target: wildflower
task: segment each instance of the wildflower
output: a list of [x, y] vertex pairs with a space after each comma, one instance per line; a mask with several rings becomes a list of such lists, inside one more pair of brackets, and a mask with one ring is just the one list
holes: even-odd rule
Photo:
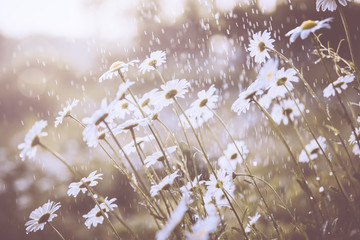
[[[218, 161], [220, 167], [230, 173], [235, 170], [237, 165], [242, 163], [243, 160], [242, 157], [245, 159], [246, 158], [249, 151], [244, 141], [235, 141], [236, 146], [232, 143], [228, 144], [226, 149], [224, 152], [224, 156], [220, 157]], [[241, 154], [241, 156], [239, 153], [237, 149], [238, 148]]]
[[261, 68], [257, 77], [257, 81], [259, 81], [259, 85], [263, 90], [267, 90], [276, 80], [276, 75], [278, 71], [278, 60], [276, 59], [269, 59]]
[[121, 119], [121, 120], [125, 119], [125, 117], [136, 109], [136, 106], [131, 102], [126, 99], [122, 99], [124, 100], [117, 101], [114, 106], [113, 113], [112, 111], [112, 116], [117, 119]]
[[121, 61], [117, 61], [115, 62], [111, 65], [109, 70], [103, 74], [102, 75], [99, 79], [100, 84], [103, 80], [114, 78], [112, 77], [117, 76], [119, 75], [118, 71], [120, 71], [123, 73], [128, 71], [128, 67], [130, 66], [134, 66], [134, 64], [139, 62], [139, 60], [133, 60], [127, 63]]
[[58, 112], [59, 116], [57, 117], [56, 118], [55, 124], [54, 124], [56, 128], [59, 124], [61, 124], [62, 123], [64, 118], [70, 116], [70, 113], [73, 108], [78, 104], [79, 100], [75, 99], [74, 99], [71, 104], [69, 102], [68, 104], [63, 110]]
[[196, 177], [194, 177], [193, 181], [189, 182], [185, 185], [181, 187], [180, 188], [180, 189], [182, 193], [190, 191], [194, 191], [195, 189], [198, 185], [198, 184], [201, 185], [205, 183], [205, 181], [203, 180], [199, 180], [198, 182], [198, 179], [201, 179], [202, 174], [200, 174]]
[[224, 191], [231, 196], [234, 196], [235, 186], [233, 183], [232, 175], [228, 174], [224, 169], [220, 169], [217, 171], [217, 175], [218, 179], [217, 180], [213, 174], [210, 175], [210, 180], [205, 182], [205, 183], [207, 187], [207, 191], [204, 197], [204, 200], [206, 204], [211, 202], [215, 200], [216, 204], [220, 207], [226, 207], [230, 206], [224, 194]]
[[190, 232], [185, 232], [186, 239], [191, 240], [208, 240], [209, 238], [209, 234], [215, 231], [217, 228], [219, 221], [219, 217], [217, 216], [208, 216], [207, 218], [198, 220], [195, 225], [193, 225], [191, 229], [192, 230], [191, 234]]
[[214, 109], [216, 108], [216, 104], [218, 101], [219, 96], [216, 93], [215, 95], [216, 89], [212, 84], [208, 90], [209, 91], [202, 90], [197, 94], [198, 98], [198, 99], [194, 101], [191, 105], [191, 107], [195, 113], [206, 121], [211, 118], [213, 114], [210, 110], [210, 109]]
[[[148, 155], [144, 161], [144, 162], [147, 168], [148, 168], [158, 162], [163, 162], [165, 159], [165, 157], [161, 151], [158, 151], [149, 156]], [[169, 156], [167, 155], [176, 151], [177, 147], [178, 146], [174, 146], [167, 148], [166, 151], [168, 154], [166, 154], [167, 159]]]
[[253, 217], [248, 216], [248, 217], [250, 220], [246, 228], [245, 227], [245, 232], [247, 233], [251, 231], [251, 227], [256, 223], [261, 216], [259, 213], [255, 213], [257, 214]]
[[[137, 99], [137, 101], [141, 109], [145, 114], [149, 115], [153, 113], [153, 109], [149, 106], [155, 107], [155, 111], [157, 111], [155, 101], [156, 97], [157, 99], [158, 90], [159, 89], [155, 88], [144, 94], [141, 98]], [[136, 108], [135, 110], [134, 108], [134, 114], [139, 117], [143, 117], [143, 116], [140, 110]]]
[[162, 64], [166, 62], [166, 52], [162, 51], [155, 51], [150, 54], [150, 57], [147, 58], [140, 64], [139, 69], [140, 67], [140, 72], [144, 73], [148, 71], [152, 70], [158, 67]]
[[156, 196], [157, 195], [159, 191], [167, 189], [170, 187], [176, 178], [180, 176], [181, 175], [178, 175], [179, 170], [176, 170], [175, 172], [167, 176], [160, 181], [159, 184], [151, 186], [150, 193], [152, 197]]
[[353, 81], [355, 78], [355, 76], [353, 75], [345, 75], [347, 76], [342, 76], [340, 77], [331, 84], [328, 85], [323, 91], [323, 93], [324, 97], [328, 98], [331, 96], [335, 96], [335, 89], [339, 95], [342, 91], [343, 90], [347, 89], [348, 85], [346, 84], [353, 82]]
[[316, 141], [313, 139], [309, 144], [305, 146], [305, 150], [302, 151], [299, 156], [299, 162], [304, 162], [302, 163], [309, 162], [309, 157], [308, 159], [307, 153], [308, 153], [311, 160], [313, 160], [317, 158], [318, 156], [318, 154], [322, 154], [322, 152], [319, 146], [324, 150], [326, 149], [326, 140], [324, 137], [320, 136], [317, 140], [319, 144], [320, 145], [318, 145]]
[[102, 179], [102, 177], [100, 176], [104, 175], [100, 173], [98, 174], [95, 173], [98, 171], [94, 170], [96, 171], [91, 172], [88, 177], [84, 177], [79, 181], [81, 182], [74, 182], [69, 185], [69, 190], [67, 191], [67, 195], [76, 197], [81, 190], [83, 194], [84, 193], [88, 190], [87, 189], [85, 185], [86, 184], [91, 187], [95, 186], [99, 183], [96, 181]]
[[33, 211], [31, 213], [29, 217], [31, 220], [27, 221], [25, 224], [27, 233], [31, 232], [35, 232], [39, 230], [43, 230], [45, 225], [48, 222], [50, 222], [58, 215], [54, 213], [61, 207], [60, 203], [56, 203], [52, 201], [48, 200], [48, 202], [39, 207]]
[[274, 48], [273, 42], [276, 40], [271, 39], [270, 34], [269, 32], [265, 30], [262, 34], [260, 30], [258, 33], [253, 34], [253, 39], [250, 39], [250, 43], [248, 47], [248, 49], [250, 52], [250, 56], [253, 57], [255, 56], [255, 62], [260, 63], [265, 62], [265, 58], [270, 58], [268, 51], [268, 48]]
[[[85, 224], [88, 229], [92, 228], [90, 227], [92, 226], [96, 227], [98, 223], [99, 224], [102, 224], [104, 219], [104, 218], [101, 212], [99, 207], [97, 205], [86, 214], [82, 217], [85, 218]], [[106, 208], [104, 207], [103, 209], [103, 207], [101, 208], [104, 213], [105, 216], [108, 217], [108, 215], [106, 212]]]
[[275, 122], [279, 125], [281, 124], [281, 121], [284, 125], [288, 125], [289, 121], [294, 122], [295, 118], [296, 117], [301, 116], [301, 114], [297, 106], [296, 105], [297, 104], [301, 110], [302, 112], [305, 108], [305, 107], [297, 98], [296, 100], [296, 104], [295, 104], [293, 100], [289, 99], [285, 99], [278, 104], [275, 104], [272, 109], [271, 114], [272, 117]]
[[188, 209], [187, 203], [188, 204], [192, 203], [191, 202], [190, 195], [189, 193], [184, 193], [178, 205], [171, 214], [166, 225], [159, 231], [156, 234], [156, 239], [159, 240], [167, 240], [170, 235], [176, 227], [182, 220], [184, 216]]
[[[352, 150], [355, 155], [360, 155], [360, 151], [358, 142], [360, 141], [360, 128], [355, 128], [355, 135], [353, 131], [351, 134], [351, 135], [349, 139], [349, 143], [353, 145], [354, 145], [353, 150]], [[359, 119], [358, 117], [358, 121], [359, 123]]]
[[29, 159], [33, 159], [35, 157], [37, 148], [35, 147], [40, 144], [40, 138], [49, 135], [45, 132], [41, 132], [47, 125], [47, 121], [43, 120], [39, 121], [35, 122], [31, 129], [28, 132], [25, 137], [24, 142], [18, 145], [18, 149], [22, 150], [20, 154], [20, 158], [24, 161], [27, 156]]
[[[320, 11], [320, 7], [322, 11], [327, 11], [325, 10], [333, 11], [337, 9], [337, 1], [335, 0], [317, 0], [316, 3], [316, 10], [319, 11]], [[346, 6], [347, 4], [347, 2], [351, 2], [353, 0], [338, 0], [338, 1], [341, 5]]]
[[231, 110], [235, 112], [239, 115], [242, 113], [244, 113], [249, 109], [249, 105], [253, 98], [257, 95], [261, 94], [262, 92], [260, 88], [259, 82], [258, 80], [254, 82], [245, 90], [246, 91], [241, 92], [238, 98], [233, 104], [231, 108]]
[[295, 70], [291, 68], [286, 70], [282, 68], [276, 72], [275, 80], [271, 85], [269, 90], [267, 94], [271, 96], [272, 99], [278, 98], [276, 97], [284, 98], [285, 96], [288, 92], [288, 90], [290, 91], [294, 89], [293, 82], [298, 82], [298, 77], [296, 76], [296, 72]]
[[114, 112], [113, 111], [114, 105], [118, 102], [116, 101], [112, 101], [108, 106], [106, 98], [104, 98], [101, 103], [100, 109], [96, 110], [92, 115], [91, 117], [87, 117], [82, 119], [82, 122], [86, 125], [83, 131], [83, 139], [87, 144], [90, 147], [95, 147], [98, 145], [99, 139], [99, 135], [98, 128], [100, 125], [103, 129], [104, 128], [106, 127], [104, 123], [105, 119], [110, 119], [107, 121], [112, 121], [113, 116], [110, 115]]
[[89, 230], [91, 226], [97, 227], [97, 224], [102, 224], [104, 219], [104, 218], [100, 210], [101, 209], [106, 217], [108, 218], [108, 216], [107, 212], [113, 211], [113, 210], [118, 206], [112, 202], [116, 201], [116, 198], [113, 198], [109, 200], [108, 201], [107, 196], [104, 200], [104, 202], [99, 204], [101, 206], [100, 207], [97, 205], [86, 214], [82, 216], [87, 220], [85, 220], [85, 224]]
[[[145, 142], [149, 142], [155, 139], [154, 135], [147, 135], [149, 136], [141, 137], [136, 137], [136, 144], [142, 148]], [[127, 155], [131, 155], [129, 154], [136, 152], [136, 148], [134, 144], [134, 141], [129, 142], [131, 143], [126, 144], [123, 148], [123, 149]]]
[[117, 126], [112, 130], [114, 135], [116, 135], [120, 134], [129, 130], [132, 130], [140, 126], [147, 126], [149, 123], [147, 118], [143, 118], [139, 119], [130, 119], [121, 124]]
[[176, 79], [169, 81], [165, 84], [161, 85], [161, 87], [162, 91], [159, 92], [155, 100], [155, 103], [160, 109], [167, 106], [172, 103], [174, 98], [184, 98], [184, 94], [188, 92], [188, 88], [190, 87], [190, 83], [185, 79]]
[[320, 21], [316, 20], [315, 21], [311, 20], [307, 20], [305, 21], [299, 26], [294, 29], [290, 30], [285, 36], [290, 36], [290, 43], [294, 42], [300, 35], [301, 39], [304, 39], [308, 37], [310, 33], [313, 33], [318, 30], [322, 28], [326, 28], [330, 29], [330, 25], [327, 23], [333, 20], [333, 18], [331, 17]]
[[125, 98], [125, 94], [129, 87], [133, 85], [134, 83], [135, 85], [135, 83], [131, 81], [128, 81], [121, 83], [119, 86], [118, 90], [116, 94], [116, 98], [117, 100], [121, 100]]

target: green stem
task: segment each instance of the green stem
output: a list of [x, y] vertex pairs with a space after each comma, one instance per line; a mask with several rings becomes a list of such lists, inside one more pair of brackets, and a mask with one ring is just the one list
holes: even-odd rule
[[47, 222], [55, 232], [59, 235], [62, 240], [66, 240], [65, 239], [61, 233], [49, 222]]

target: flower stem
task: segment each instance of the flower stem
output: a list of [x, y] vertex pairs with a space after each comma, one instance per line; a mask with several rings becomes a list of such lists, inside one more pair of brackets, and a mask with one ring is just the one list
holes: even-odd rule
[[55, 232], [59, 235], [62, 240], [66, 240], [65, 239], [61, 233], [60, 234], [59, 230], [56, 230], [58, 229], [49, 222], [47, 222]]

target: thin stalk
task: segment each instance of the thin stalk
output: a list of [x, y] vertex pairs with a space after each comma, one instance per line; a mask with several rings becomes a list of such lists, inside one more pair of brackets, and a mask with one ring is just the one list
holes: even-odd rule
[[276, 133], [277, 133], [287, 150], [290, 155], [290, 157], [293, 161], [296, 167], [296, 172], [299, 177], [300, 175], [300, 177], [304, 184], [304, 187], [306, 187], [306, 191], [304, 190], [309, 196], [310, 201], [310, 205], [313, 209], [315, 213], [315, 209], [317, 209], [324, 223], [325, 219], [321, 210], [318, 205], [318, 201], [317, 200], [314, 196], [309, 186], [308, 185], [306, 180], [302, 172], [298, 162], [296, 158], [286, 140], [283, 134], [268, 112], [263, 108], [257, 100], [253, 98], [252, 100], [257, 106], [266, 116], [270, 122], [274, 129]]
[[[221, 124], [223, 128], [224, 128], [231, 140], [237, 150], [243, 161], [246, 169], [249, 174], [249, 176], [252, 176], [251, 170], [250, 169], [247, 162], [242, 153], [238, 147], [234, 139], [223, 121], [218, 115], [216, 112], [209, 108], [208, 108], [214, 115]], [[282, 239], [277, 222], [276, 221], [273, 216], [273, 214], [258, 186], [256, 182], [253, 177], [251, 177], [251, 178], [256, 189], [266, 208], [268, 215], [271, 219], [274, 227], [277, 233], [279, 238]]]
[[59, 236], [62, 240], [66, 240], [65, 239], [61, 233], [60, 234], [59, 230], [56, 229], [55, 226], [54, 226], [49, 222], [47, 222], [51, 227]]

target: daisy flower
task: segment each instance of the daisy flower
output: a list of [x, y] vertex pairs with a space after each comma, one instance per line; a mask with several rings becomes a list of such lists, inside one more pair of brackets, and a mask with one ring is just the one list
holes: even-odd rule
[[112, 101], [108, 106], [107, 101], [107, 100], [108, 99], [104, 98], [101, 103], [100, 109], [96, 110], [92, 115], [91, 117], [87, 117], [82, 119], [82, 122], [86, 125], [83, 131], [83, 139], [87, 144], [90, 147], [95, 147], [98, 145], [99, 137], [99, 133], [98, 128], [100, 125], [103, 129], [104, 128], [106, 127], [104, 123], [105, 119], [109, 119], [109, 123], [110, 121], [111, 123], [113, 116], [108, 116], [113, 113], [113, 111], [114, 105], [118, 102], [116, 101]]
[[251, 232], [251, 226], [253, 226], [258, 220], [261, 216], [259, 213], [255, 213], [257, 214], [253, 217], [248, 216], [248, 217], [250, 220], [246, 228], [245, 227], [245, 232], [247, 233]]
[[174, 210], [169, 218], [167, 223], [161, 230], [156, 233], [156, 239], [159, 240], [164, 240], [168, 239], [171, 234], [176, 227], [182, 220], [184, 216], [188, 209], [187, 205], [191, 203], [190, 194], [186, 193], [187, 194], [183, 194], [182, 198], [175, 209]]
[[209, 238], [209, 234], [215, 231], [216, 231], [218, 225], [220, 220], [218, 216], [208, 216], [207, 218], [198, 220], [195, 225], [193, 225], [191, 229], [192, 230], [191, 234], [190, 232], [185, 232], [186, 239], [191, 240], [208, 240]]
[[[320, 7], [322, 11], [327, 11], [325, 10], [333, 11], [337, 9], [337, 1], [335, 0], [317, 0], [316, 3], [316, 10], [319, 11], [320, 11]], [[347, 4], [347, 2], [351, 2], [353, 0], [338, 0], [338, 1], [342, 6], [346, 6]]]
[[347, 89], [348, 85], [346, 84], [353, 82], [353, 81], [355, 78], [355, 76], [353, 75], [345, 75], [347, 76], [342, 76], [340, 77], [331, 84], [328, 85], [323, 91], [323, 93], [324, 97], [328, 98], [331, 96], [335, 96], [335, 89], [339, 95], [342, 91], [343, 90]]
[[164, 63], [166, 62], [166, 52], [162, 51], [155, 51], [150, 54], [150, 57], [148, 57], [140, 64], [139, 69], [140, 67], [140, 72], [144, 73], [152, 70], [158, 67]]
[[276, 59], [269, 59], [261, 68], [257, 77], [257, 81], [259, 82], [259, 86], [264, 90], [267, 90], [276, 80], [276, 75], [278, 71], [278, 60]]
[[64, 118], [70, 116], [71, 110], [78, 104], [79, 100], [75, 99], [71, 102], [73, 103], [68, 102], [68, 104], [63, 110], [58, 112], [59, 116], [55, 118], [57, 119], [56, 120], [54, 124], [56, 128], [59, 124], [61, 124], [62, 123]]
[[252, 83], [245, 91], [241, 92], [238, 98], [232, 105], [231, 110], [235, 112], [239, 115], [242, 113], [245, 113], [249, 108], [250, 103], [255, 96], [261, 94], [262, 92], [262, 90], [260, 88], [259, 81], [256, 81]]
[[181, 175], [178, 175], [179, 170], [176, 170], [175, 172], [167, 176], [160, 181], [159, 184], [151, 186], [150, 193], [152, 198], [153, 197], [157, 195], [159, 191], [164, 190], [170, 187], [176, 178], [180, 176]]
[[237, 146], [243, 157], [246, 158], [249, 151], [244, 141], [235, 141], [236, 146], [232, 143], [228, 144], [226, 149], [224, 152], [224, 156], [220, 157], [218, 161], [220, 167], [226, 171], [230, 173], [233, 172], [238, 164], [240, 165], [243, 161], [236, 147]]
[[288, 90], [290, 91], [294, 89], [293, 82], [298, 82], [299, 80], [297, 76], [296, 77], [296, 72], [295, 70], [291, 68], [286, 70], [282, 68], [276, 72], [275, 80], [272, 84], [267, 94], [271, 96], [272, 99], [278, 98], [276, 97], [284, 98], [285, 96], [288, 92]]
[[307, 153], [308, 153], [311, 160], [313, 160], [317, 158], [319, 154], [322, 154], [322, 152], [319, 146], [320, 145], [322, 149], [325, 150], [326, 148], [326, 140], [324, 137], [320, 136], [317, 140], [319, 144], [319, 145], [318, 145], [314, 139], [307, 145], [305, 146], [305, 150], [302, 150], [302, 151], [299, 156], [299, 162], [303, 162], [304, 163], [309, 162], [309, 157], [308, 159]]
[[84, 177], [79, 181], [81, 182], [74, 182], [70, 184], [67, 193], [70, 196], [72, 196], [76, 197], [81, 190], [83, 194], [84, 193], [88, 190], [86, 189], [85, 182], [88, 186], [92, 187], [97, 185], [98, 184], [97, 180], [99, 180], [103, 178], [100, 176], [104, 175], [100, 173], [98, 174], [95, 173], [98, 171], [94, 170], [96, 171], [91, 172], [88, 177]]
[[116, 99], [121, 100], [125, 98], [125, 94], [129, 87], [133, 85], [134, 83], [135, 85], [135, 82], [129, 81], [127, 79], [127, 81], [120, 84], [118, 90], [116, 94]]
[[198, 99], [194, 101], [191, 105], [191, 107], [198, 116], [202, 117], [206, 121], [211, 118], [214, 114], [208, 109], [214, 109], [216, 108], [219, 96], [215, 94], [216, 90], [215, 86], [211, 85], [209, 89], [207, 91], [203, 90], [197, 93]]
[[31, 232], [35, 232], [39, 230], [43, 230], [45, 225], [48, 222], [50, 222], [58, 215], [54, 213], [61, 207], [60, 203], [56, 203], [52, 201], [48, 200], [48, 202], [39, 207], [33, 211], [31, 213], [29, 217], [31, 220], [27, 221], [25, 224], [27, 233]]
[[[155, 100], [157, 96], [158, 92], [158, 90], [159, 89], [155, 88], [144, 94], [141, 98], [137, 98], [137, 101], [143, 112], [148, 115], [152, 114], [154, 110], [153, 110], [152, 106], [156, 108]], [[136, 108], [134, 110], [134, 114], [139, 117], [143, 117], [143, 116], [140, 110]]]
[[[159, 152], [156, 152], [151, 155], [146, 157], [144, 161], [145, 164], [147, 168], [148, 168], [158, 162], [162, 162], [166, 159], [161, 151], [157, 151]], [[167, 154], [170, 154], [176, 151], [177, 147], [178, 146], [173, 146], [166, 149], [166, 156], [168, 159], [169, 155]]]
[[[90, 227], [92, 226], [96, 227], [98, 224], [102, 224], [104, 219], [104, 218], [97, 204], [93, 209], [90, 210], [87, 214], [83, 215], [83, 218], [85, 218], [85, 224], [88, 229], [92, 228]], [[101, 208], [104, 213], [107, 218], [108, 216], [105, 206], [101, 206], [101, 204], [100, 203]]]
[[[136, 137], [136, 144], [142, 148], [143, 148], [144, 144], [144, 143], [149, 142], [155, 139], [154, 135], [147, 135], [149, 136], [141, 137]], [[129, 155], [136, 152], [136, 148], [134, 144], [134, 141], [129, 142], [131, 143], [126, 144], [123, 148], [123, 149], [127, 155]]]
[[31, 129], [28, 132], [25, 137], [24, 142], [18, 145], [18, 149], [23, 151], [20, 152], [20, 157], [23, 161], [27, 157], [28, 159], [32, 159], [35, 157], [37, 149], [36, 146], [40, 144], [40, 138], [49, 135], [45, 132], [41, 132], [47, 125], [47, 121], [43, 120], [39, 121], [35, 122]]
[[158, 94], [155, 100], [155, 104], [159, 107], [157, 108], [161, 109], [173, 103], [173, 99], [176, 98], [182, 98], [186, 97], [184, 96], [188, 91], [189, 86], [190, 88], [190, 83], [185, 79], [176, 79], [168, 81], [166, 84], [161, 85], [161, 89], [162, 89]]
[[104, 218], [100, 210], [101, 209], [104, 213], [104, 214], [108, 219], [108, 215], [107, 212], [109, 212], [115, 210], [113, 209], [118, 207], [117, 205], [112, 202], [116, 201], [116, 198], [113, 198], [109, 200], [106, 198], [108, 198], [107, 196], [104, 200], [104, 202], [100, 203], [100, 207], [97, 205], [86, 214], [82, 216], [87, 220], [85, 220], [85, 224], [89, 230], [92, 226], [96, 227], [98, 223], [99, 224], [102, 224], [104, 219]]
[[218, 179], [217, 180], [213, 174], [210, 175], [210, 180], [205, 182], [205, 183], [207, 187], [207, 191], [204, 197], [205, 205], [214, 201], [215, 200], [216, 204], [220, 207], [228, 207], [229, 205], [228, 201], [227, 200], [221, 187], [223, 187], [226, 193], [230, 195], [230, 196], [234, 196], [235, 186], [233, 183], [233, 180], [232, 175], [228, 174], [224, 169], [220, 169], [217, 171], [217, 175]]
[[267, 47], [268, 48], [274, 48], [273, 42], [276, 40], [271, 39], [270, 33], [269, 32], [265, 30], [262, 34], [260, 30], [258, 33], [253, 34], [253, 37], [254, 38], [250, 39], [250, 43], [248, 47], [248, 51], [250, 51], [250, 56], [253, 57], [255, 56], [255, 61], [256, 63], [260, 63], [265, 62], [265, 58], [270, 58]]
[[[289, 118], [293, 123], [295, 119], [295, 118], [299, 116], [301, 116], [301, 114], [293, 100], [289, 99], [285, 99], [278, 104], [275, 104], [272, 109], [271, 114], [272, 118], [279, 126], [282, 122], [284, 125], [288, 125], [289, 121]], [[302, 111], [304, 111], [305, 107], [297, 98], [296, 101], [297, 104], [301, 110]]]
[[316, 20], [315, 21], [311, 20], [307, 20], [305, 21], [299, 26], [294, 29], [290, 30], [285, 36], [290, 36], [290, 43], [294, 42], [300, 35], [301, 39], [304, 39], [308, 37], [310, 33], [313, 33], [318, 30], [322, 28], [326, 28], [330, 29], [330, 25], [327, 23], [333, 20], [333, 18], [331, 17], [320, 21]]
[[128, 67], [130, 66], [134, 66], [134, 64], [139, 62], [139, 60], [133, 60], [127, 63], [121, 61], [117, 61], [115, 62], [111, 65], [109, 70], [103, 74], [102, 75], [99, 79], [100, 84], [104, 80], [113, 78], [115, 76], [119, 76], [118, 70], [119, 71], [121, 71], [123, 73], [128, 71]]
[[199, 180], [199, 181], [198, 183], [198, 179], [202, 179], [201, 178], [202, 174], [200, 174], [196, 177], [194, 177], [193, 181], [189, 182], [187, 182], [187, 184], [181, 187], [180, 188], [180, 189], [182, 193], [191, 191], [192, 193], [195, 190], [199, 183], [200, 186], [201, 185], [205, 183], [205, 181], [203, 180]]

